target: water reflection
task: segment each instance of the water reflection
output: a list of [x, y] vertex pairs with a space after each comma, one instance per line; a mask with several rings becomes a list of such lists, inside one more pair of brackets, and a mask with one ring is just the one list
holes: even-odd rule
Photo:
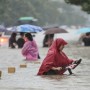
[[42, 75], [41, 77], [44, 79], [53, 80], [55, 80], [59, 81], [63, 79], [65, 79], [69, 76], [67, 75]]

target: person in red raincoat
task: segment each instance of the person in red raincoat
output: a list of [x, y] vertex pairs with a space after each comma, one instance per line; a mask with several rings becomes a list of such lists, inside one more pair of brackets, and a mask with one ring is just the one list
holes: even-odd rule
[[66, 70], [66, 68], [64, 67], [66, 67], [73, 63], [74, 61], [75, 63], [75, 60], [69, 59], [63, 51], [62, 51], [65, 45], [67, 45], [67, 42], [60, 38], [57, 38], [52, 44], [49, 49], [47, 55], [43, 61], [41, 66], [37, 74], [38, 75], [62, 75]]

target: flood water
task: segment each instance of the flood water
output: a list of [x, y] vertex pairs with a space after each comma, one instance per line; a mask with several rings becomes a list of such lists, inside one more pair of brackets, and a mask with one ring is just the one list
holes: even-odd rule
[[[40, 47], [39, 50], [41, 58], [41, 59], [36, 62], [26, 62], [21, 54], [21, 49], [10, 49], [6, 47], [0, 47], [0, 71], [2, 71], [2, 75], [0, 81], [0, 90], [90, 90], [90, 47], [78, 46], [77, 47], [72, 45], [65, 48], [64, 51], [68, 56], [69, 58], [76, 59], [82, 58], [82, 63], [74, 70], [73, 71], [74, 74], [73, 75], [69, 75], [66, 71], [64, 75], [60, 75], [44, 76], [38, 76], [36, 75], [43, 59], [45, 56], [47, 52], [48, 48], [44, 48]], [[8, 73], [8, 67], [15, 67], [15, 73]], [[28, 66], [25, 68], [20, 68], [20, 64], [25, 64]]]

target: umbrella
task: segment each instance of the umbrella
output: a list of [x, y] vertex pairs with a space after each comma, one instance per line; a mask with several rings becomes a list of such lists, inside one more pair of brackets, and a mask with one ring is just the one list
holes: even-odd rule
[[43, 29], [41, 27], [33, 25], [25, 24], [23, 25], [17, 26], [15, 30], [14, 28], [12, 31], [17, 32], [33, 32], [31, 33], [41, 32]]
[[90, 32], [90, 27], [86, 27], [88, 28], [81, 28], [76, 32], [79, 34], [87, 33]]
[[20, 21], [27, 20], [36, 21], [38, 20], [33, 17], [20, 17], [19, 19]]
[[69, 33], [67, 31], [61, 28], [50, 28], [46, 30], [45, 33], [46, 34], [50, 34], [63, 33]]

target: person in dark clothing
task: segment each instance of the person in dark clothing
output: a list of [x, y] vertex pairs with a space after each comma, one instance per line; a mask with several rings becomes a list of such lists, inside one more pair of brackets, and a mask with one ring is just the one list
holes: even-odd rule
[[53, 42], [54, 34], [46, 34], [43, 41], [43, 47], [47, 47], [51, 46], [52, 42]]
[[86, 36], [83, 38], [84, 46], [90, 46], [90, 32], [86, 33]]
[[24, 33], [22, 32], [20, 32], [20, 38], [18, 38], [17, 42], [18, 48], [22, 48], [25, 42], [24, 39]]
[[0, 34], [0, 38], [2, 35], [3, 34]]
[[11, 35], [11, 37], [9, 39], [9, 47], [11, 48], [15, 48], [15, 47], [17, 44], [16, 39], [16, 35], [17, 35], [14, 31]]

